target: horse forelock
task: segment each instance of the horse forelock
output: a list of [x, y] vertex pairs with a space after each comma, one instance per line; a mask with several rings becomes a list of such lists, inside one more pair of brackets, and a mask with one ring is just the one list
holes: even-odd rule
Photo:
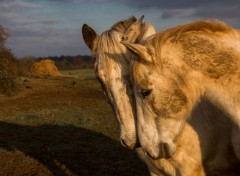
[[135, 22], [138, 20], [133, 16], [125, 20], [122, 20], [114, 24], [111, 28], [112, 29], [117, 31], [123, 34], [126, 30], [127, 29]]
[[[121, 37], [121, 33], [118, 32], [114, 30], [109, 30], [107, 31], [106, 31], [101, 35], [99, 40], [97, 54], [95, 68], [97, 74], [102, 74], [103, 72], [107, 79], [106, 78], [106, 82], [109, 86], [110, 82], [111, 72], [114, 68], [112, 67], [121, 67], [121, 68], [117, 70], [122, 71], [124, 71], [121, 69], [128, 68], [128, 66], [123, 66], [128, 63], [127, 62], [127, 58], [126, 51], [125, 47], [120, 43], [119, 38]], [[117, 71], [115, 68], [115, 72]]]
[[96, 64], [95, 67], [97, 67], [99, 63], [104, 63], [109, 66], [113, 65], [111, 63], [110, 65], [110, 60], [113, 59], [118, 61], [124, 57], [126, 57], [124, 55], [125, 51], [122, 49], [125, 49], [121, 43], [118, 35], [123, 35], [127, 28], [128, 29], [137, 19], [133, 16], [125, 20], [120, 21], [114, 24], [111, 28], [111, 29], [106, 31], [102, 33], [99, 40], [97, 52], [99, 60]]

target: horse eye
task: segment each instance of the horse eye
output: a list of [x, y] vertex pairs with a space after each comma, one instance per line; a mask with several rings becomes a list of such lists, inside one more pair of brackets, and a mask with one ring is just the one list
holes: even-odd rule
[[146, 90], [141, 90], [139, 91], [142, 97], [145, 98], [151, 94], [152, 90], [150, 89]]

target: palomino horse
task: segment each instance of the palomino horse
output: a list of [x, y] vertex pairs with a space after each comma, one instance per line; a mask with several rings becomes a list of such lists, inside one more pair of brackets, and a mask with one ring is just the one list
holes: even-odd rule
[[[139, 155], [147, 165], [152, 175], [176, 175], [176, 173], [181, 173], [181, 175], [205, 175], [202, 167], [201, 154], [204, 156], [205, 165], [210, 166], [213, 170], [222, 166], [226, 167], [226, 155], [228, 147], [230, 143], [229, 139], [231, 126], [225, 117], [217, 123], [208, 122], [212, 119], [211, 116], [223, 116], [217, 109], [213, 107], [207, 102], [201, 104], [192, 115], [197, 118], [192, 118], [193, 123], [190, 122], [199, 134], [200, 133], [199, 137], [193, 129], [189, 126], [185, 126], [182, 134], [178, 141], [178, 154], [168, 160], [164, 159], [154, 160], [143, 154], [142, 149], [137, 150]], [[110, 30], [105, 32], [100, 36], [97, 35], [95, 31], [85, 24], [83, 27], [83, 36], [86, 43], [96, 57], [96, 72], [98, 77], [100, 72], [104, 76], [100, 81], [106, 93], [110, 100], [113, 99], [111, 102], [114, 111], [120, 113], [127, 110], [122, 109], [123, 105], [118, 107], [113, 101], [120, 98], [115, 97], [117, 94], [112, 95], [112, 90], [115, 90], [114, 86], [119, 85], [125, 86], [125, 92], [119, 92], [119, 95], [127, 94], [121, 100], [125, 102], [135, 102], [134, 98], [132, 95], [132, 90], [129, 72], [129, 65], [125, 47], [120, 43], [122, 39], [132, 42], [139, 41], [156, 32], [150, 23], [142, 23], [142, 18], [137, 21], [131, 17], [130, 19], [116, 23]], [[136, 135], [135, 123], [134, 116], [125, 117], [125, 116], [118, 115], [121, 132], [121, 138], [124, 136], [131, 136]], [[124, 141], [125, 144], [136, 144], [136, 141], [132, 140], [129, 142]], [[129, 131], [123, 131], [130, 128], [122, 126], [127, 125], [135, 128]], [[113, 78], [122, 82], [115, 85]], [[134, 107], [127, 109], [130, 110], [135, 110], [135, 104], [130, 104]], [[225, 131], [221, 133], [218, 132], [223, 130], [221, 129], [225, 129]], [[111, 69], [121, 67], [114, 71]], [[136, 115], [134, 112], [128, 114]], [[204, 114], [203, 118], [198, 117]], [[197, 121], [201, 119], [201, 124]], [[107, 45], [107, 47], [103, 47], [102, 45]], [[119, 70], [118, 74], [114, 73]], [[122, 100], [125, 98], [128, 97], [126, 100]], [[214, 145], [218, 146], [216, 149]], [[132, 23], [130, 25], [126, 23]], [[130, 139], [129, 137], [124, 139]], [[199, 145], [199, 139], [201, 143]], [[199, 146], [201, 145], [201, 151]]]
[[[134, 79], [135, 94], [137, 110], [137, 123], [138, 135], [141, 147], [145, 151], [153, 158], [171, 157], [176, 151], [176, 140], [183, 130], [184, 125], [193, 109], [201, 99], [203, 97], [215, 104], [225, 111], [236, 125], [240, 127], [240, 32], [219, 21], [199, 21], [196, 22], [172, 28], [156, 34], [139, 44], [124, 43], [127, 48], [138, 58], [133, 62], [132, 71]], [[233, 142], [235, 145], [239, 145], [240, 135], [239, 129], [236, 128], [234, 133]], [[239, 155], [239, 146], [235, 146], [235, 152]], [[219, 119], [215, 118], [216, 124]]]

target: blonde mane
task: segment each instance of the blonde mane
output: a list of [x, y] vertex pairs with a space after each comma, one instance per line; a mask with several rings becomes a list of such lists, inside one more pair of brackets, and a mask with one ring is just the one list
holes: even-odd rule
[[[156, 54], [156, 58], [161, 59], [161, 52], [162, 44], [163, 46], [166, 42], [167, 41], [171, 41], [173, 45], [174, 44], [182, 43], [182, 38], [186, 42], [192, 43], [191, 42], [191, 41], [183, 38], [186, 37], [184, 36], [191, 34], [195, 34], [199, 33], [203, 34], [207, 36], [212, 36], [223, 35], [223, 34], [236, 37], [236, 36], [240, 36], [239, 35], [234, 29], [227, 25], [223, 22], [218, 20], [207, 20], [205, 21], [198, 21], [182, 25], [167, 29], [154, 35], [149, 38], [150, 39], [143, 42], [155, 48]], [[162, 64], [156, 60], [155, 64]]]
[[223, 22], [218, 20], [208, 20], [204, 21], [199, 21], [171, 28], [165, 30], [159, 33], [157, 33], [153, 39], [153, 42], [159, 45], [164, 44], [168, 39], [173, 38], [176, 40], [180, 35], [189, 32], [203, 32], [209, 34], [218, 33], [216, 32], [227, 33], [225, 34], [230, 33], [234, 31], [231, 27], [227, 25]]
[[[124, 34], [124, 33], [128, 27], [130, 27], [136, 20], [136, 18], [134, 17], [130, 17], [130, 18], [118, 22], [111, 27], [111, 29], [104, 32], [102, 34], [100, 37], [99, 41], [99, 45], [98, 52], [100, 51], [104, 53], [101, 54], [112, 53], [122, 53], [122, 51], [121, 49], [123, 48], [119, 41], [118, 39], [117, 41], [117, 35], [120, 34], [118, 35]], [[97, 53], [100, 54], [102, 53]]]

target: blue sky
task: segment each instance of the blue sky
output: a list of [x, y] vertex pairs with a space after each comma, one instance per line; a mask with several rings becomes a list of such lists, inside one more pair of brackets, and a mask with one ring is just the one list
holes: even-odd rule
[[240, 5], [239, 0], [151, 0], [0, 0], [0, 24], [7, 28], [11, 36], [8, 40], [7, 45], [17, 57], [33, 56], [40, 57], [67, 55], [88, 55], [91, 53], [83, 41], [81, 32], [81, 28], [84, 23], [88, 24], [100, 34], [111, 27], [114, 23], [120, 20], [125, 19], [133, 15], [138, 18], [142, 15], [145, 15], [145, 21], [151, 21], [158, 31], [166, 28], [200, 19], [219, 19], [236, 28], [240, 28], [240, 17], [239, 13]]

